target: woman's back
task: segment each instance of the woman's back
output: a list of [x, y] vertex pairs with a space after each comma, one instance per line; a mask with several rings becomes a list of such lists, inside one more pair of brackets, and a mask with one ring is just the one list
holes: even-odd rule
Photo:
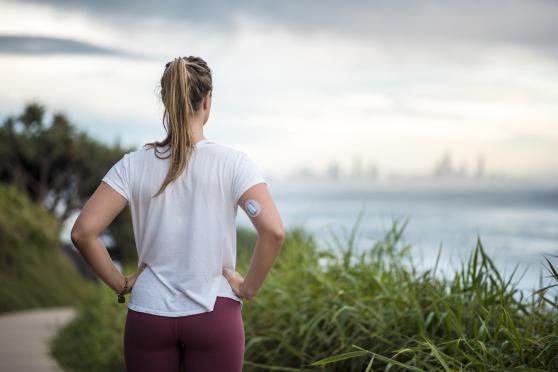
[[[84, 206], [72, 229], [72, 241], [93, 269], [115, 292], [119, 303], [125, 303], [125, 294], [131, 293], [124, 330], [124, 354], [127, 372], [178, 371], [180, 364], [189, 371], [217, 371], [238, 372], [242, 370], [245, 338], [242, 312], [243, 300], [249, 300], [257, 294], [280, 251], [285, 237], [281, 218], [265, 181], [256, 165], [244, 152], [207, 140], [203, 133], [211, 108], [213, 86], [211, 69], [202, 58], [190, 56], [176, 58], [166, 64], [161, 80], [161, 99], [164, 105], [163, 124], [167, 134], [163, 140], [145, 144], [143, 148], [127, 153], [106, 173], [97, 189]], [[125, 276], [114, 267], [99, 236], [126, 206], [130, 206], [135, 241], [139, 259], [137, 273]], [[258, 232], [246, 278], [236, 271], [236, 216], [239, 205], [246, 213]]]
[[223, 268], [236, 269], [236, 228], [235, 224], [239, 197], [253, 185], [266, 182], [254, 162], [244, 153], [228, 146], [215, 143], [204, 138], [196, 143], [186, 170], [158, 196], [153, 198], [168, 172], [170, 161], [168, 145], [158, 149], [159, 158], [155, 156], [154, 148], [144, 148], [128, 153], [110, 169], [103, 179], [107, 183], [127, 199], [131, 210], [135, 241], [140, 261], [146, 263], [147, 267], [138, 278], [131, 293], [128, 308], [153, 314], [169, 316], [184, 316], [213, 310], [217, 295], [242, 301], [234, 292], [222, 273]]

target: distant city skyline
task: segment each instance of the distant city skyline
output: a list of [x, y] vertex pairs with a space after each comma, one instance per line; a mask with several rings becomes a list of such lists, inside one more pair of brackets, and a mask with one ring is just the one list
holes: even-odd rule
[[454, 161], [451, 151], [445, 151], [440, 157], [432, 166], [431, 172], [418, 172], [411, 174], [398, 174], [388, 170], [380, 173], [380, 166], [372, 160], [363, 161], [360, 155], [353, 155], [351, 165], [347, 167], [343, 167], [339, 162], [332, 162], [324, 169], [313, 169], [306, 167], [301, 167], [282, 177], [283, 179], [292, 180], [328, 180], [332, 181], [345, 180], [365, 181], [372, 182], [406, 178], [416, 179], [418, 178], [436, 180], [495, 180], [514, 179], [505, 174], [487, 171], [486, 160], [482, 154], [478, 155], [473, 167], [469, 168], [469, 163], [462, 161], [458, 165]]

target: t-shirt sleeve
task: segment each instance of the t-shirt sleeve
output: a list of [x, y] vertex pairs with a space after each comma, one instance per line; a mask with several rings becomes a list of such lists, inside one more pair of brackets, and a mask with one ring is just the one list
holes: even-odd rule
[[262, 175], [259, 168], [252, 159], [248, 157], [245, 153], [241, 152], [233, 173], [233, 178], [232, 187], [234, 200], [236, 205], [243, 194], [251, 187], [259, 183], [267, 183], [266, 179]]
[[130, 199], [130, 185], [129, 166], [130, 164], [129, 153], [127, 153], [117, 162], [116, 162], [101, 180], [105, 182], [112, 188], [120, 194], [129, 201]]

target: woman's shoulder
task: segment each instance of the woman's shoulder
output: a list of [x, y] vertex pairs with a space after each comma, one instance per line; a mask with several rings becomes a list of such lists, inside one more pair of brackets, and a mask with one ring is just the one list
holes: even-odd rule
[[212, 141], [210, 141], [205, 144], [204, 148], [208, 149], [208, 150], [219, 154], [229, 159], [233, 160], [237, 160], [247, 155], [244, 151], [232, 145], [220, 143]]
[[[212, 155], [212, 157], [217, 157], [232, 163], [237, 163], [242, 161], [248, 157], [248, 154], [244, 151], [233, 145], [216, 142], [212, 140], [208, 140], [196, 148], [196, 151], [199, 152]], [[127, 153], [131, 161], [140, 161], [153, 160], [154, 158], [165, 159], [169, 159], [170, 155], [169, 146], [164, 146], [155, 148], [155, 146], [148, 146], [144, 145], [131, 150]]]

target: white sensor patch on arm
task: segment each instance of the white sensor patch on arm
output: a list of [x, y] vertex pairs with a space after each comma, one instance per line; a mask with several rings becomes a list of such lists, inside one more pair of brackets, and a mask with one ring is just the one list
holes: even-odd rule
[[250, 199], [245, 202], [244, 206], [247, 213], [250, 217], [255, 217], [259, 215], [261, 211], [261, 207], [259, 203], [254, 200]]

